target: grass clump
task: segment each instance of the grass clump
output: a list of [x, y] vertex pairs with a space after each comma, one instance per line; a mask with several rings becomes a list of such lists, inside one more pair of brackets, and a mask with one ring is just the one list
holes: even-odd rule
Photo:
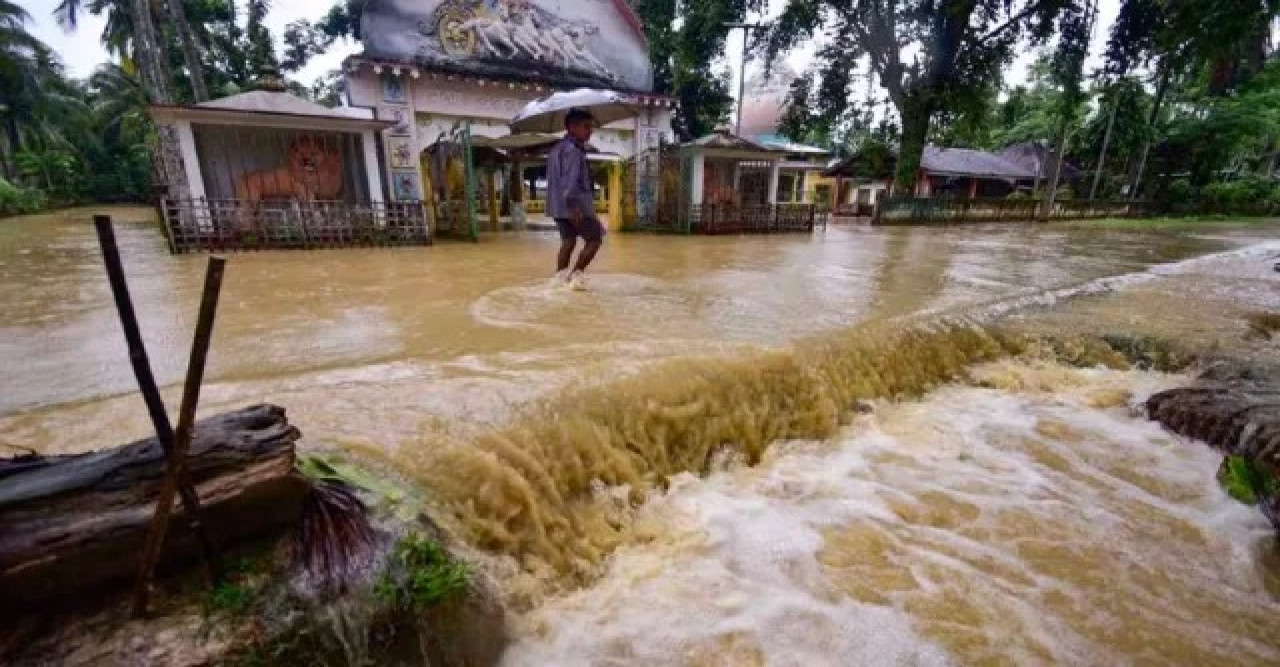
[[376, 585], [375, 594], [383, 602], [397, 608], [420, 612], [434, 606], [447, 602], [467, 589], [470, 578], [470, 571], [466, 564], [453, 559], [443, 547], [436, 542], [418, 534], [409, 534], [397, 545], [390, 565]]
[[246, 616], [255, 609], [263, 596], [263, 577], [272, 567], [268, 553], [256, 551], [240, 557], [234, 561], [220, 582], [205, 595], [204, 606], [208, 614], [224, 613], [236, 617]]
[[206, 607], [213, 612], [222, 612], [241, 617], [252, 609], [258, 597], [257, 588], [248, 583], [243, 581], [225, 581], [218, 584], [209, 594]]

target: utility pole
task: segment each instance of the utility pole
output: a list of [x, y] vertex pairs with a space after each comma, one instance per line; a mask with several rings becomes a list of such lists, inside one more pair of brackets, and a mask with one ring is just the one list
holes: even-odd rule
[[741, 136], [742, 128], [742, 114], [745, 95], [745, 71], [751, 31], [762, 28], [763, 24], [757, 23], [735, 22], [727, 22], [723, 25], [730, 29], [743, 29], [743, 47], [740, 64], [739, 84], [735, 130], [735, 135]]

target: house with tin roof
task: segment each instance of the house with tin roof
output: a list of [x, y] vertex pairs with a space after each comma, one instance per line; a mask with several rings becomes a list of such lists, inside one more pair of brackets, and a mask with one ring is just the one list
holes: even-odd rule
[[[923, 152], [914, 194], [918, 197], [1003, 198], [1015, 192], [1033, 192], [1049, 177], [1051, 160], [1047, 156], [1047, 149], [1030, 142], [1009, 147], [998, 153], [966, 148], [955, 148], [927, 145]], [[896, 150], [874, 144], [834, 164], [824, 174], [838, 180], [837, 209], [850, 215], [870, 215], [869, 210], [892, 190], [892, 181], [897, 165]], [[1064, 164], [1062, 182], [1069, 182], [1079, 175], [1079, 170], [1068, 164]]]

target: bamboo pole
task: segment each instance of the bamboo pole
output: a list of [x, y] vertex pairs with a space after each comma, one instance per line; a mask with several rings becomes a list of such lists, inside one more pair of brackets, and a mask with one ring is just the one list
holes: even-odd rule
[[152, 423], [172, 473], [176, 471], [175, 484], [184, 506], [186, 516], [199, 543], [202, 555], [211, 579], [216, 581], [219, 575], [212, 544], [200, 520], [200, 501], [191, 482], [179, 466], [175, 471], [174, 445], [175, 436], [151, 368], [127, 284], [110, 216], [94, 216], [95, 228], [99, 239], [109, 281], [128, 347], [130, 360]]
[[143, 557], [134, 593], [133, 612], [136, 617], [146, 613], [154, 575], [161, 553], [170, 518], [173, 500], [178, 488], [178, 480], [186, 476], [186, 459], [193, 433], [195, 418], [217, 311], [226, 260], [220, 257], [211, 257], [208, 263], [202, 299], [187, 372], [174, 442], [166, 476], [158, 498], [155, 513], [144, 548]]

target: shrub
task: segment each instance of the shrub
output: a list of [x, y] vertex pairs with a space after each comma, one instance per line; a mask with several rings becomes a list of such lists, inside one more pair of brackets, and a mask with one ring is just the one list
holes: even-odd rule
[[1199, 208], [1199, 193], [1187, 178], [1173, 180], [1168, 186], [1164, 194], [1164, 199], [1169, 211], [1175, 214], [1190, 214]]
[[17, 186], [0, 177], [0, 217], [35, 213], [44, 209], [47, 204], [47, 198], [42, 191], [32, 188], [25, 188]]
[[382, 576], [375, 589], [378, 597], [398, 608], [420, 611], [449, 600], [468, 589], [470, 573], [466, 565], [451, 558], [442, 546], [420, 535], [412, 534], [405, 537], [396, 547], [391, 566]]
[[1213, 183], [1204, 187], [1203, 192], [1204, 203], [1209, 213], [1226, 214], [1265, 214], [1269, 211], [1276, 187], [1272, 181], [1252, 176], [1237, 180]]

